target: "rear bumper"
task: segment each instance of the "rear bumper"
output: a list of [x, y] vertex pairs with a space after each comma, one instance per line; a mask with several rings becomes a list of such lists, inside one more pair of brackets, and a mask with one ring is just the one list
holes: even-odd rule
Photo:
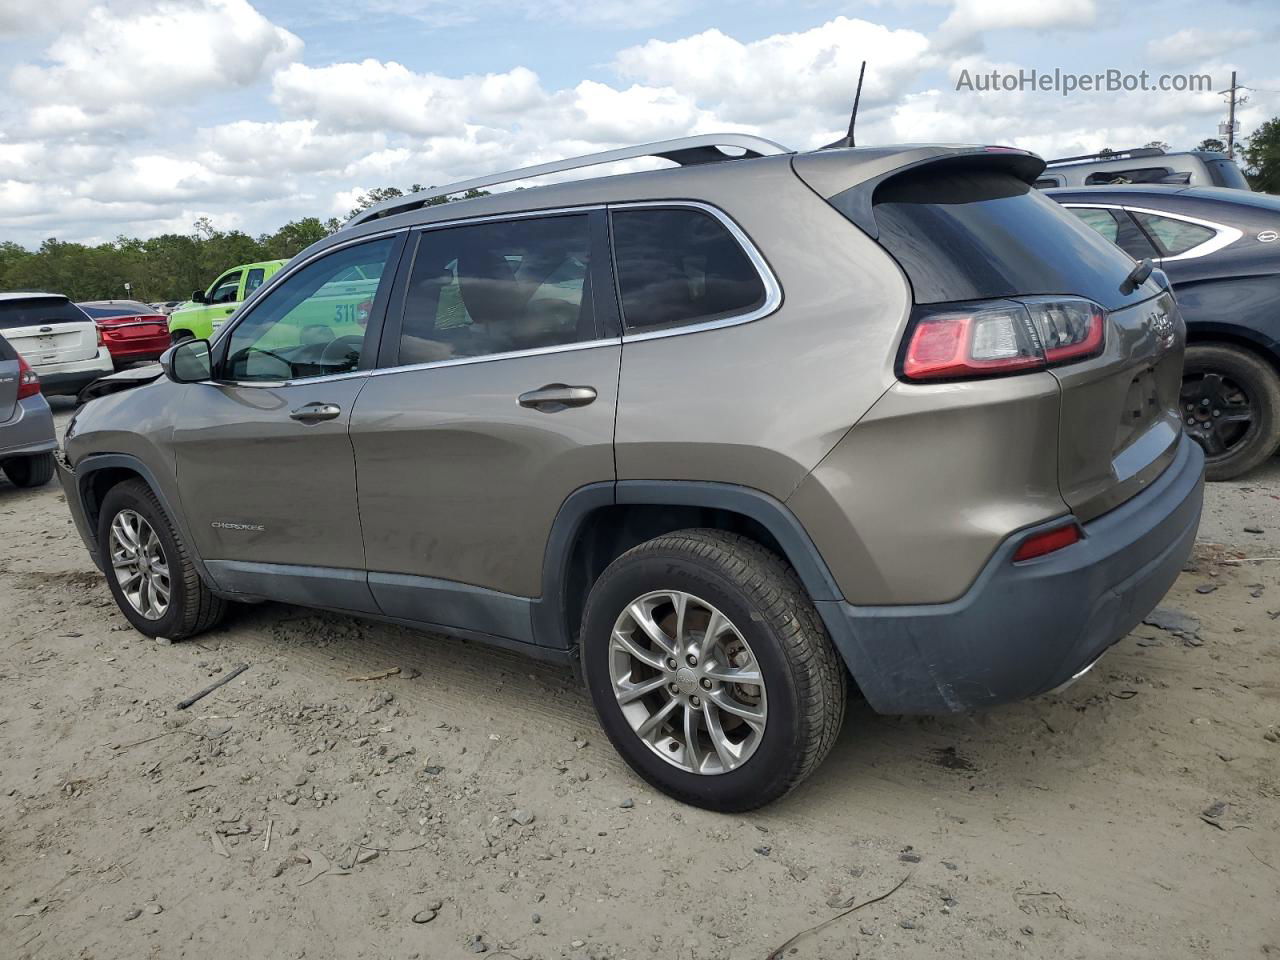
[[871, 706], [880, 713], [902, 714], [954, 712], [1026, 698], [1052, 689], [1071, 679], [1132, 629], [1158, 603], [1176, 579], [1193, 546], [1202, 506], [1204, 457], [1199, 447], [1184, 435], [1172, 464], [1143, 493], [1083, 526], [1085, 540], [1035, 560], [1013, 564], [1012, 555], [1025, 538], [1062, 520], [1019, 532], [1001, 545], [965, 596], [946, 604], [878, 607], [856, 606], [838, 601], [817, 604], [832, 636]]
[[52, 414], [48, 404], [40, 394], [17, 401], [11, 418], [0, 424], [0, 460], [49, 452], [58, 448]]
[[97, 379], [115, 372], [114, 364], [108, 348], [102, 345], [94, 357], [85, 360], [44, 364], [33, 367], [40, 378], [42, 391], [47, 395], [74, 395], [83, 387]]
[[172, 343], [167, 333], [161, 338], [150, 338], [136, 343], [131, 343], [127, 346], [123, 345], [109, 344], [108, 348], [113, 361], [117, 366], [123, 363], [128, 363], [157, 360]]

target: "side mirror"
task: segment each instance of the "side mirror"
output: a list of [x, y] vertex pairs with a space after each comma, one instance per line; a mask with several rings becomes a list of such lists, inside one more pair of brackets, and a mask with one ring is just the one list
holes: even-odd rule
[[196, 303], [205, 304], [208, 302], [205, 295], [205, 292], [201, 290], [196, 290], [192, 292], [191, 300]]
[[159, 362], [166, 376], [172, 381], [178, 383], [189, 383], [209, 380], [212, 376], [210, 346], [208, 340], [187, 340], [169, 348], [159, 357]]

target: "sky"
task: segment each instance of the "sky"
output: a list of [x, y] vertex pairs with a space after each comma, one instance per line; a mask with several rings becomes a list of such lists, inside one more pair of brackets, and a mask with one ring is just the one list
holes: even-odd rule
[[[755, 133], [797, 149], [815, 148], [844, 133], [861, 60], [869, 63], [857, 128], [859, 145], [911, 142], [983, 142], [1017, 146], [1053, 157], [1162, 141], [1183, 149], [1217, 133], [1233, 68], [1250, 100], [1237, 112], [1244, 135], [1280, 112], [1280, 4], [1272, 0], [1127, 0], [872, 0], [855, 4], [813, 0], [454, 0], [0, 0], [0, 237], [33, 248], [47, 237], [88, 243], [190, 230], [197, 217], [257, 235], [301, 216], [344, 217], [360, 194], [374, 186], [436, 185], [539, 162], [683, 135], [729, 131]], [[1072, 92], [956, 89], [965, 77], [1031, 70], [1073, 73], [1209, 74], [1213, 87], [1205, 92]]]

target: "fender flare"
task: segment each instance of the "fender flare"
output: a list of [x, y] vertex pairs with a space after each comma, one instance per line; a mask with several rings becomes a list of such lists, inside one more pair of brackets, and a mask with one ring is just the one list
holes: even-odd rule
[[567, 621], [565, 589], [573, 547], [590, 513], [610, 505], [657, 505], [722, 509], [755, 520], [774, 537], [814, 603], [843, 600], [842, 593], [813, 541], [788, 506], [768, 494], [745, 486], [720, 482], [662, 480], [625, 480], [591, 484], [578, 488], [565, 499], [554, 520], [544, 555], [542, 596], [533, 603], [533, 628], [537, 644], [563, 649], [572, 647], [572, 627]]
[[190, 529], [182, 512], [174, 509], [151, 469], [140, 459], [132, 454], [116, 453], [97, 453], [85, 456], [73, 468], [77, 495], [86, 520], [86, 527], [94, 541], [93, 558], [96, 564], [100, 563], [97, 546], [98, 515], [97, 504], [92, 515], [89, 510], [88, 481], [94, 473], [107, 468], [125, 469], [135, 473], [146, 483], [182, 536], [188, 555], [203, 581], [212, 589], [216, 589], [216, 582], [211, 576], [195, 547]]

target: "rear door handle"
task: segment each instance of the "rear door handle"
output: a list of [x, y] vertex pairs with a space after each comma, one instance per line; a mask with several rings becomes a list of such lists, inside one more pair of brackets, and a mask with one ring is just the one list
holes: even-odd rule
[[588, 386], [571, 386], [559, 383], [554, 383], [520, 394], [517, 400], [521, 406], [536, 409], [542, 412], [558, 412], [567, 408], [584, 406], [593, 402], [598, 397], [595, 388]]
[[305, 423], [315, 423], [334, 419], [342, 413], [341, 408], [337, 405], [329, 403], [313, 402], [294, 409], [290, 414], [291, 419]]

